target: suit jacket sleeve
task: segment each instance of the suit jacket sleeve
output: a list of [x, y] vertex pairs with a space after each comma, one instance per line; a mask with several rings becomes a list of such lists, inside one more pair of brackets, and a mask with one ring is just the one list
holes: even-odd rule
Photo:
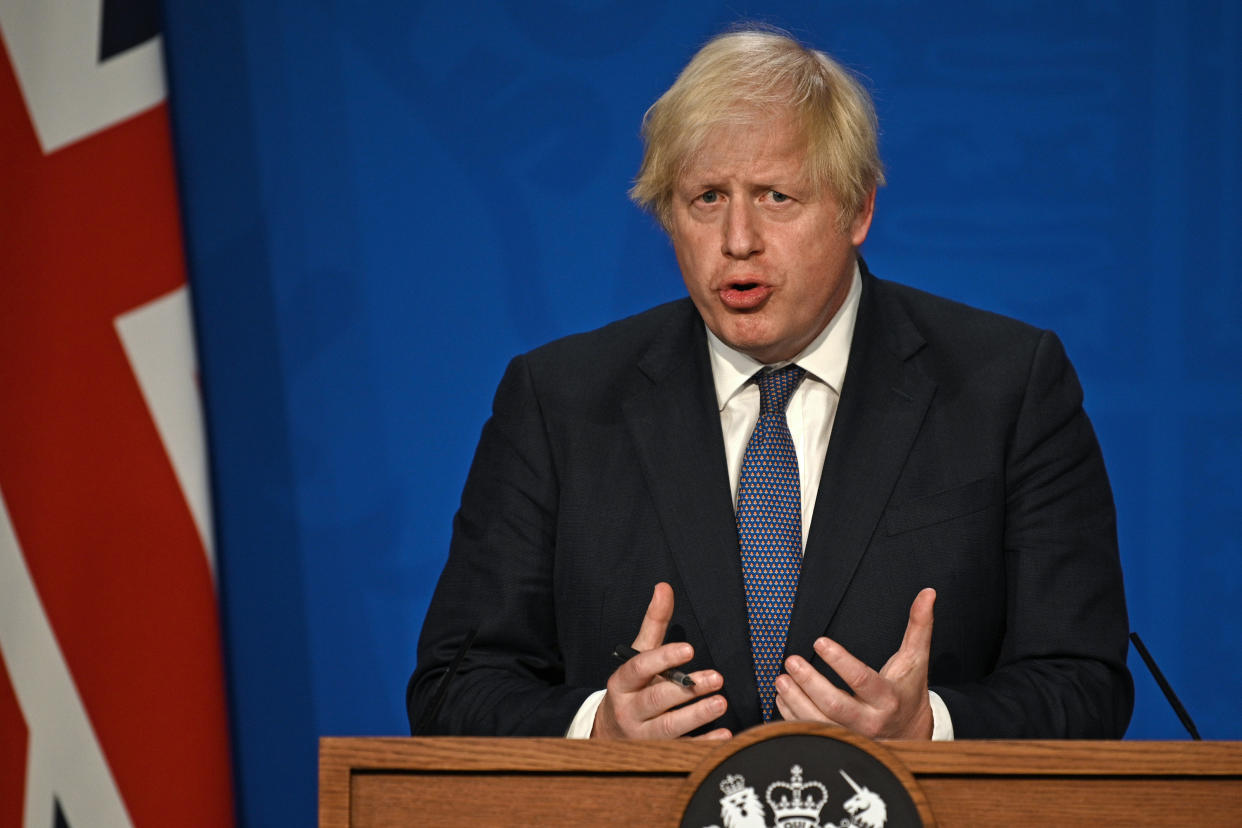
[[1005, 455], [1004, 560], [1007, 587], [1004, 634], [995, 669], [975, 683], [935, 686], [934, 656], [932, 682], [950, 710], [957, 737], [1013, 738], [1022, 737], [1121, 738], [1133, 707], [1133, 685], [1125, 665], [1128, 627], [1117, 547], [1113, 501], [1098, 442], [1083, 408], [1080, 384], [1055, 335], [1045, 332], [1038, 341]]
[[547, 428], [524, 356], [510, 363], [496, 394], [492, 416], [483, 429], [454, 523], [449, 558], [430, 605], [419, 644], [417, 667], [407, 687], [407, 706], [412, 732], [424, 719], [450, 663], [471, 629], [478, 633], [446, 691], [444, 703], [423, 730], [423, 734], [562, 736], [577, 709], [594, 688], [567, 688], [555, 614], [553, 559], [558, 491]]

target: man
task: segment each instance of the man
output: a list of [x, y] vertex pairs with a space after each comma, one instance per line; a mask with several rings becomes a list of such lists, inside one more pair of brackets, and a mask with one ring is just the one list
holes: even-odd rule
[[[502, 380], [463, 494], [448, 562], [428, 612], [407, 697], [411, 726], [424, 733], [721, 738], [773, 718], [830, 721], [879, 738], [1121, 737], [1130, 717], [1133, 689], [1125, 664], [1127, 626], [1110, 488], [1074, 373], [1054, 335], [874, 278], [859, 258], [882, 179], [873, 109], [865, 91], [832, 60], [779, 34], [753, 31], [721, 35], [702, 49], [644, 119], [645, 156], [632, 196], [660, 219], [672, 242], [690, 297], [515, 358]], [[630, 642], [639, 653], [618, 665], [613, 646]], [[690, 686], [660, 677], [673, 668], [689, 673]]]

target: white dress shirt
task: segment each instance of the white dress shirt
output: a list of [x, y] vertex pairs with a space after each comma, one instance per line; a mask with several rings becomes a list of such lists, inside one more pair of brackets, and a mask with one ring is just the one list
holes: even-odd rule
[[[709, 353], [722, 429], [731, 491], [735, 506], [743, 456], [760, 413], [760, 393], [752, 377], [765, 367], [779, 368], [792, 362], [807, 371], [803, 380], [792, 395], [785, 414], [798, 461], [802, 499], [802, 536], [804, 550], [811, 522], [826, 453], [845, 376], [862, 289], [861, 276], [856, 263], [851, 286], [842, 306], [824, 329], [795, 359], [767, 366], [728, 346], [708, 329], [707, 334]], [[575, 716], [566, 735], [571, 738], [589, 738], [597, 709], [606, 691], [600, 690], [588, 697]], [[954, 736], [950, 715], [942, 699], [934, 691], [929, 693], [934, 725], [933, 740], [951, 740]]]
[[795, 359], [768, 366], [728, 346], [708, 329], [707, 337], [732, 493], [735, 506], [743, 456], [760, 413], [760, 392], [752, 377], [765, 367], [778, 368], [793, 362], [806, 371], [805, 377], [791, 396], [785, 414], [798, 461], [802, 498], [802, 538], [805, 545], [813, 513], [825, 455], [843, 385], [861, 292], [861, 279], [856, 267], [853, 281], [842, 306], [818, 336]]

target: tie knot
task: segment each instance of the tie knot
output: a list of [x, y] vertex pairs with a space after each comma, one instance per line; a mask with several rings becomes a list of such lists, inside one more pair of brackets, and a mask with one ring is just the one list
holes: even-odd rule
[[761, 371], [756, 378], [760, 393], [760, 413], [784, 412], [792, 394], [805, 374], [805, 370], [793, 364], [773, 371]]

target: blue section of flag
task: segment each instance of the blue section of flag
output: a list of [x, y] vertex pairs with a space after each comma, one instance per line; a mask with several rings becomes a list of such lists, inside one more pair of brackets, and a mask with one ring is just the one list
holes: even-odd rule
[[161, 28], [160, 12], [158, 0], [102, 0], [99, 58], [102, 62], [144, 43], [159, 35]]

